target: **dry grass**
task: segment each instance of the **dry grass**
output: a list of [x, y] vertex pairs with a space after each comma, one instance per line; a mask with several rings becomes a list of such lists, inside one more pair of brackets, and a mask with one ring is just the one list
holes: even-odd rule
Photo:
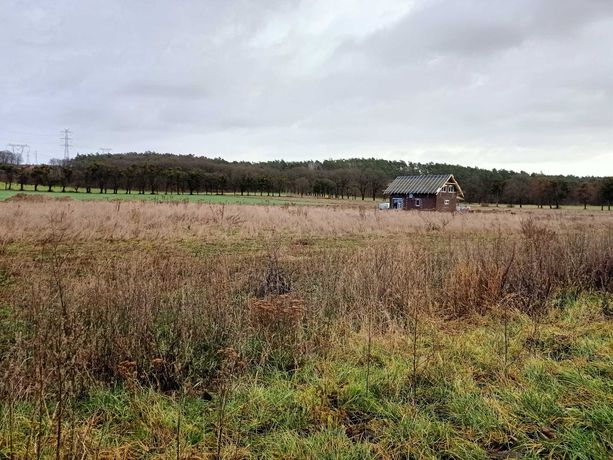
[[[414, 405], [420, 400], [419, 387], [430, 387], [427, 404], [438, 405], [435, 387], [449, 382], [423, 380], [428, 365], [442, 359], [438, 349], [446, 343], [457, 367], [463, 359], [488, 362], [485, 370], [473, 369], [476, 378], [490, 383], [513, 375], [509, 368], [529, 356], [552, 352], [544, 334], [554, 311], [562, 311], [582, 296], [595, 296], [603, 302], [597, 317], [605, 326], [613, 280], [613, 221], [610, 215], [567, 212], [477, 213], [458, 216], [336, 208], [221, 206], [187, 204], [54, 202], [0, 203], [0, 328], [0, 371], [6, 384], [0, 391], [7, 434], [16, 423], [26, 424], [29, 435], [16, 440], [9, 436], [0, 437], [0, 448], [6, 452], [42, 449], [70, 455], [74, 436], [79, 420], [78, 402], [99, 390], [120, 386], [138, 401], [140, 392], [147, 389], [176, 398], [222, 398], [213, 437], [217, 445], [208, 452], [225, 452], [234, 442], [223, 434], [239, 428], [225, 427], [226, 420], [235, 420], [233, 389], [280, 374], [293, 375], [328, 362], [341, 362], [343, 353], [361, 356], [347, 397], [372, 407], [381, 396], [382, 363], [377, 343], [383, 342], [392, 351], [401, 342], [412, 352], [402, 372]], [[441, 329], [483, 321], [504, 327], [505, 357], [499, 345], [484, 344], [483, 357], [468, 356], [459, 344], [448, 344]], [[260, 243], [255, 249], [211, 253], [192, 250], [195, 242], [240, 244], [249, 239]], [[165, 445], [179, 438], [166, 424], [157, 432]], [[16, 418], [14, 409], [28, 404], [27, 421]], [[353, 245], [335, 245], [343, 237], [355, 237]], [[484, 327], [485, 341], [499, 335]], [[227, 358], [233, 356], [233, 364], [229, 373]], [[391, 394], [406, 394], [396, 387]], [[320, 237], [324, 244], [311, 243]]]
[[46, 239], [52, 222], [61, 219], [66, 239], [70, 241], [87, 240], [169, 240], [192, 239], [217, 240], [238, 236], [242, 238], [258, 238], [272, 232], [289, 235], [295, 238], [306, 237], [365, 235], [387, 236], [397, 234], [442, 232], [448, 234], [492, 233], [501, 229], [505, 232], [518, 232], [527, 216], [534, 215], [541, 226], [558, 231], [574, 230], [587, 231], [610, 230], [613, 224], [613, 214], [594, 212], [535, 210], [519, 212], [509, 211], [474, 212], [462, 215], [435, 213], [380, 211], [375, 209], [334, 207], [218, 205], [181, 203], [115, 202], [81, 202], [44, 200], [32, 202], [0, 202], [0, 242], [39, 241]]
[[[9, 223], [1, 229], [4, 244], [11, 243], [1, 270], [10, 278], [1, 300], [15, 308], [11, 312], [37, 334], [20, 336], [20, 343], [10, 342], [28, 364], [13, 363], [26, 392], [40, 371], [28, 356], [38, 353], [70, 356], [73, 372], [85, 379], [121, 379], [121, 362], [135, 362], [144, 381], [173, 389], [191, 378], [212, 378], [218, 364], [214, 353], [227, 346], [243, 347], [253, 362], [263, 362], [263, 355], [276, 357], [274, 347], [280, 349], [279, 365], [298, 365], [295, 353], [325, 347], [326, 335], [334, 329], [358, 329], [367, 323], [375, 328], [406, 327], [409, 307], [429, 314], [457, 317], [489, 311], [511, 298], [516, 308], [538, 318], [553, 297], [610, 288], [613, 276], [613, 232], [608, 215], [579, 220], [559, 214], [528, 215], [492, 214], [450, 215], [312, 208], [218, 207], [176, 204], [124, 203], [53, 203], [43, 210], [40, 203], [1, 205]], [[249, 237], [263, 242], [257, 251], [204, 254], [182, 250], [183, 246], [164, 246], [159, 242], [198, 239], [239, 241]], [[264, 305], [276, 306], [275, 296], [290, 293], [304, 310], [298, 322], [284, 323], [281, 309], [263, 322], [286, 325], [271, 335], [263, 323], [253, 320], [253, 310], [265, 314]], [[323, 235], [333, 242], [336, 235], [357, 235], [370, 234], [371, 240], [334, 250], [334, 245], [301, 248], [296, 254], [295, 237]], [[301, 338], [285, 343], [275, 336], [302, 330]], [[290, 245], [280, 236], [285, 233], [293, 236]], [[268, 300], [252, 303], [255, 296], [267, 296]], [[151, 364], [157, 359], [166, 364], [164, 368]]]

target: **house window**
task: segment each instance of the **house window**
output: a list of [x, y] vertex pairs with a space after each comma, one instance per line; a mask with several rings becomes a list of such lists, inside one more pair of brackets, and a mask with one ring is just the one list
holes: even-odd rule
[[421, 198], [416, 198], [415, 201], [415, 207], [421, 207], [422, 202]]
[[449, 185], [448, 188], [448, 192], [454, 192], [454, 187], [453, 185]]
[[445, 206], [449, 205], [449, 200], [444, 200], [444, 205], [447, 205]]

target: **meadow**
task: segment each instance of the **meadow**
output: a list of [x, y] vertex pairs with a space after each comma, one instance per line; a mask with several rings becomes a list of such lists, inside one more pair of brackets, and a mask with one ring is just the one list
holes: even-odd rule
[[316, 198], [307, 196], [264, 194], [246, 193], [242, 195], [233, 193], [217, 194], [192, 194], [160, 193], [152, 194], [148, 193], [142, 194], [136, 193], [126, 194], [123, 190], [116, 194], [112, 193], [100, 193], [96, 191], [90, 193], [69, 191], [61, 192], [61, 188], [55, 186], [50, 193], [45, 186], [36, 191], [32, 185], [25, 186], [24, 191], [2, 189], [4, 184], [0, 181], [0, 201], [26, 196], [30, 199], [37, 199], [46, 200], [50, 198], [57, 199], [87, 201], [141, 201], [161, 203], [169, 202], [227, 204], [274, 205], [301, 205], [322, 206], [337, 205], [343, 203], [350, 203], [354, 205], [372, 205], [371, 199], [365, 202], [354, 199]]
[[[9, 190], [4, 182], [0, 181], [0, 201], [24, 198], [32, 200], [45, 200], [49, 199], [89, 201], [142, 201], [160, 203], [176, 202], [187, 203], [222, 204], [273, 205], [339, 206], [348, 207], [362, 206], [368, 208], [372, 208], [374, 203], [387, 202], [387, 198], [381, 197], [374, 201], [370, 197], [363, 200], [356, 196], [346, 197], [342, 199], [332, 196], [318, 197], [308, 195], [251, 193], [247, 192], [243, 194], [228, 192], [224, 194], [184, 193], [147, 193], [143, 194], [135, 193], [126, 194], [122, 189], [115, 193], [101, 193], [94, 188], [90, 194], [81, 190], [77, 192], [68, 189], [62, 193], [61, 187], [53, 186], [50, 191], [45, 187], [40, 186], [36, 192], [33, 185], [24, 185], [24, 190], [20, 191], [17, 185], [13, 185]], [[508, 208], [523, 209], [540, 209], [534, 204], [515, 205], [504, 203], [466, 203], [462, 205], [477, 209], [504, 209]], [[565, 204], [562, 209], [569, 210], [582, 210], [592, 212], [604, 210], [604, 206], [594, 205]]]
[[36, 194], [0, 202], [0, 406], [0, 458], [196, 459], [291, 458], [363, 459], [438, 458], [607, 458], [613, 447], [613, 213], [592, 210], [501, 209], [459, 214], [380, 211], [373, 205], [296, 205], [289, 202], [259, 204], [168, 201], [50, 199]]

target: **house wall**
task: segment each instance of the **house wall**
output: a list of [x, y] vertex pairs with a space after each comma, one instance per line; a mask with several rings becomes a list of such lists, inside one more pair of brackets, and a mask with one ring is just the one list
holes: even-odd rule
[[[402, 209], [407, 210], [412, 210], [416, 209], [423, 210], [434, 210], [446, 212], [452, 212], [456, 210], [457, 202], [457, 194], [454, 192], [441, 192], [437, 195], [429, 194], [414, 194], [412, 198], [405, 194], [391, 194], [389, 200], [391, 209], [393, 209], [394, 198], [401, 198], [403, 201]], [[415, 198], [419, 198], [422, 200], [421, 207], [415, 207]], [[448, 204], [445, 204], [445, 200], [449, 200]]]
[[[436, 210], [444, 212], [452, 212], [456, 210], [457, 206], [457, 193], [453, 192], [440, 192], [436, 197]], [[448, 202], [448, 204], [445, 204], [446, 199]]]
[[[403, 198], [403, 209], [406, 210], [418, 209], [425, 210], [435, 210], [437, 207], [437, 200], [436, 195], [414, 194], [412, 198], [409, 198], [409, 195], [403, 194], [391, 194], [390, 197], [390, 208], [394, 208], [393, 207], [394, 198]], [[421, 207], [415, 207], [415, 199], [418, 198], [422, 199]]]

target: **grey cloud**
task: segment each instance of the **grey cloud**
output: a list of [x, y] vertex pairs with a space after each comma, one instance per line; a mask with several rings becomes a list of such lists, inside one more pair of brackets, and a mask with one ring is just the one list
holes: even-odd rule
[[314, 1], [145, 1], [6, 0], [0, 4], [4, 25], [0, 32], [0, 112], [0, 143], [26, 141], [49, 157], [58, 155], [57, 130], [69, 125], [75, 133], [75, 144], [80, 151], [95, 151], [102, 143], [118, 151], [149, 149], [221, 155], [230, 159], [325, 158], [335, 155], [376, 155], [392, 158], [431, 160], [533, 170], [545, 167], [551, 172], [613, 173], [613, 6], [609, 0], [464, 0], [446, 0]]
[[139, 97], [173, 99], [199, 99], [207, 96], [207, 92], [205, 88], [201, 86], [196, 82], [184, 81], [180, 83], [171, 82], [163, 83], [154, 81], [138, 80], [134, 80], [118, 88], [115, 93], [119, 97]]

